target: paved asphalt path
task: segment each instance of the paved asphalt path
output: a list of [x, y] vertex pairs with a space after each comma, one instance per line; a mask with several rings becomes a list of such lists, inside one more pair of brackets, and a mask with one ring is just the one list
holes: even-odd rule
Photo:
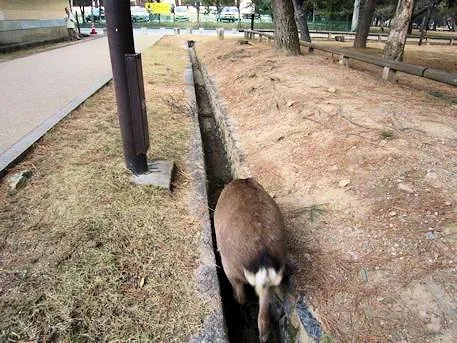
[[[55, 113], [62, 110], [70, 103], [93, 87], [97, 83], [111, 75], [111, 69], [107, 38], [103, 37], [32, 55], [0, 63], [0, 78], [2, 87], [0, 93], [0, 155], [31, 131]], [[137, 52], [141, 51], [153, 44], [162, 36], [158, 34], [135, 34], [135, 47]]]

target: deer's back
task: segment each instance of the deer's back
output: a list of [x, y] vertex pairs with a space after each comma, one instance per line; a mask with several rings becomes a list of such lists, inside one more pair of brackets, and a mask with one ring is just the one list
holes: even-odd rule
[[215, 225], [218, 248], [221, 254], [223, 266], [227, 273], [236, 274], [243, 281], [243, 268], [256, 272], [260, 266], [273, 267], [277, 270], [284, 264], [285, 254], [284, 222], [277, 204], [260, 185], [253, 178], [235, 180], [225, 187], [218, 201], [215, 212]]

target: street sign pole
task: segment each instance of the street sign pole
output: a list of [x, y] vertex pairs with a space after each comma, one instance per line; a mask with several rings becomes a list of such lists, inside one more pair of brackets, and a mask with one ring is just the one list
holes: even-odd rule
[[[130, 170], [136, 175], [148, 172], [148, 166], [146, 154], [149, 146], [149, 139], [145, 105], [144, 101], [144, 88], [141, 69], [141, 59], [139, 55], [136, 59], [131, 56], [135, 54], [130, 6], [130, 2], [123, 0], [105, 0], [105, 13], [109, 46], [118, 113], [120, 128], [123, 144], [124, 156], [127, 167]], [[136, 85], [132, 86], [132, 73], [136, 73], [140, 75], [137, 79]], [[139, 68], [129, 67], [134, 64], [138, 64]], [[137, 97], [135, 100], [131, 99], [132, 95]], [[137, 99], [139, 97], [143, 96], [143, 99]], [[128, 76], [128, 71], [132, 71], [129, 75]]]

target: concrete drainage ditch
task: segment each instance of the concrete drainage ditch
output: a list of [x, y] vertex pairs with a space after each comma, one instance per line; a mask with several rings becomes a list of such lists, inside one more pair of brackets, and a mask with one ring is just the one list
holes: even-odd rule
[[[230, 164], [227, 158], [224, 145], [219, 133], [218, 129], [211, 105], [196, 57], [195, 52], [192, 47], [188, 47], [192, 64], [199, 124], [202, 140], [207, 181], [208, 197], [208, 204], [213, 235], [213, 246], [216, 247], [213, 225], [213, 211], [216, 205], [217, 200], [223, 188], [232, 178]], [[227, 327], [228, 337], [230, 342], [258, 342], [257, 318], [258, 306], [255, 300], [249, 302], [245, 305], [241, 306], [237, 304], [232, 295], [232, 289], [223, 271], [218, 253], [215, 251], [219, 282], [225, 321]], [[251, 298], [255, 299], [255, 295], [251, 293]]]
[[[216, 269], [223, 314], [223, 320], [211, 317], [212, 329], [206, 327], [211, 324], [205, 323], [205, 333], [193, 339], [194, 342], [221, 342], [225, 341], [246, 343], [258, 342], [257, 316], [258, 310], [258, 302], [252, 289], [246, 290], [250, 300], [246, 305], [238, 305], [232, 295], [232, 289], [223, 271], [219, 255], [217, 251], [213, 225], [213, 213], [218, 198], [223, 188], [231, 179], [250, 176], [249, 170], [243, 167], [244, 156], [235, 137], [229, 120], [226, 115], [227, 112], [205, 68], [199, 62], [194, 47], [194, 41], [188, 41], [188, 48], [192, 70], [187, 70], [188, 75], [187, 80], [188, 88], [193, 81], [193, 96], [191, 102], [191, 111], [199, 128], [199, 136], [201, 155], [205, 165], [203, 173], [206, 179], [206, 189], [199, 193], [206, 195], [207, 199], [209, 227], [205, 228], [206, 243], [204, 243], [203, 255], [211, 254], [216, 262]], [[289, 293], [289, 298], [293, 298], [292, 306], [285, 306], [278, 300], [271, 303], [272, 323], [269, 342], [319, 342], [323, 336], [321, 326], [307, 306], [304, 297]], [[201, 267], [197, 276], [205, 289], [209, 288], [203, 284], [210, 282], [212, 289], [217, 282], [208, 277], [208, 271], [203, 272]], [[226, 330], [227, 336], [209, 333], [211, 331], [221, 332]], [[207, 251], [212, 248], [212, 252]]]

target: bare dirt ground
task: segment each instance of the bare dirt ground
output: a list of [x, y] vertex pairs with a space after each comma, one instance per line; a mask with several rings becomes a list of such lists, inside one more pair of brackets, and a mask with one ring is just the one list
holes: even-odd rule
[[189, 215], [188, 204], [190, 194], [189, 173], [185, 163], [193, 122], [185, 112], [183, 72], [187, 58], [183, 40], [164, 39], [142, 54], [145, 87], [150, 129], [150, 158], [174, 159], [178, 168], [173, 193], [151, 187], [133, 185], [124, 165], [113, 85], [109, 84], [53, 129], [38, 143], [32, 153], [9, 174], [28, 168], [34, 173], [26, 186], [15, 194], [10, 194], [6, 176], [0, 184], [0, 342], [81, 342], [130, 341], [183, 342], [202, 328], [202, 320], [210, 310], [197, 288], [193, 273], [199, 261], [200, 227], [197, 219]]
[[197, 43], [197, 51], [201, 62], [207, 66], [227, 104], [228, 111], [246, 158], [245, 163], [251, 172], [277, 200], [284, 212], [290, 232], [291, 255], [298, 265], [297, 286], [306, 296], [325, 328], [337, 342], [454, 342], [457, 332], [457, 122], [456, 88], [403, 75], [398, 84], [383, 82], [380, 77], [381, 69], [359, 64], [350, 69], [333, 62], [329, 55], [316, 53], [295, 57], [285, 56], [266, 44], [253, 41], [248, 45], [232, 40]]

